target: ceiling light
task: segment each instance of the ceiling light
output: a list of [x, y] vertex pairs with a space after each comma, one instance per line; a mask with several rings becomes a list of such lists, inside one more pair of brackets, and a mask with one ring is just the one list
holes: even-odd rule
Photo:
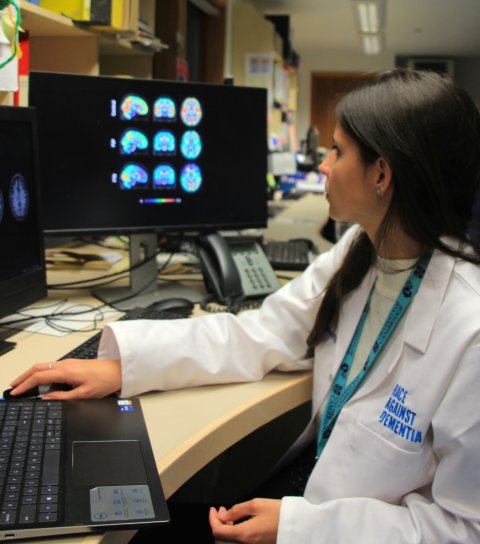
[[362, 34], [361, 35], [364, 50], [366, 54], [371, 55], [379, 54], [381, 50], [381, 34], [377, 33], [376, 34], [370, 33]]
[[377, 9], [376, 4], [358, 3], [358, 12], [360, 28], [361, 32], [378, 32], [379, 28], [378, 12]]
[[385, 0], [352, 0], [354, 10], [356, 15], [359, 31], [363, 33], [377, 33], [384, 27], [385, 21]]
[[385, 24], [386, 0], [352, 0], [352, 5], [355, 14], [357, 27], [361, 37], [363, 46], [365, 53], [370, 55], [379, 54], [382, 48], [383, 40], [383, 31]]

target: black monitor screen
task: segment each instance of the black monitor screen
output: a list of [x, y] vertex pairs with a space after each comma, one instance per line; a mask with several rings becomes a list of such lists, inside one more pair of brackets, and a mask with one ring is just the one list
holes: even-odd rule
[[36, 108], [39, 126], [44, 224], [46, 233], [116, 233], [189, 229], [200, 231], [208, 229], [233, 229], [265, 226], [267, 219], [266, 170], [267, 166], [266, 95], [264, 89], [153, 80], [32, 72], [30, 76], [30, 104]]
[[1, 253], [0, 276], [0, 317], [10, 314], [46, 296], [46, 288], [42, 234], [39, 222], [37, 183], [36, 138], [33, 109], [29, 108], [0, 107], [0, 249]]

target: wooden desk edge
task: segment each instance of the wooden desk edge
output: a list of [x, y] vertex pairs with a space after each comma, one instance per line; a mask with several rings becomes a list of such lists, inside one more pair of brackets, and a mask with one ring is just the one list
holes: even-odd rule
[[[271, 390], [264, 391], [248, 402], [229, 411], [207, 426], [200, 431], [191, 436], [158, 462], [157, 465], [166, 497], [168, 498], [196, 473], [216, 457], [240, 440], [263, 425], [294, 408], [311, 400], [312, 386], [312, 377], [311, 372], [288, 374], [289, 380], [283, 380]], [[270, 377], [274, 376], [281, 373], [272, 373]]]

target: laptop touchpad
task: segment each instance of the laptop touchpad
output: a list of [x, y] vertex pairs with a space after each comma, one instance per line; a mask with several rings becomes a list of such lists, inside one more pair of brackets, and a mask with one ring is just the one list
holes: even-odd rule
[[102, 485], [126, 485], [147, 483], [146, 475], [139, 441], [127, 440], [123, 441], [79, 441], [73, 443], [72, 468], [73, 484], [81, 486]]

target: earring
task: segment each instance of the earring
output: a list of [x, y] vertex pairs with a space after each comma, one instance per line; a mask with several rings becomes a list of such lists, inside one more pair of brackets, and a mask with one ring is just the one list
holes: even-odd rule
[[383, 196], [382, 191], [380, 187], [377, 187], [376, 189], [376, 193], [377, 197], [381, 198]]

